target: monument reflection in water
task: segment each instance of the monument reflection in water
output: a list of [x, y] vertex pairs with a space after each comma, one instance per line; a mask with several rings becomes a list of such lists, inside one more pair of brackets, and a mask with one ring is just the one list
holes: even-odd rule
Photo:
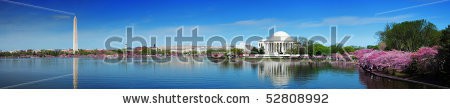
[[73, 89], [77, 89], [78, 87], [78, 64], [79, 58], [73, 58], [73, 63], [72, 61], [73, 65], [73, 75], [72, 73], [73, 77]]
[[350, 89], [373, 88], [433, 88], [427, 86], [383, 78], [358, 71], [358, 68], [353, 63], [337, 62], [307, 62], [287, 59], [255, 61], [229, 60], [214, 60], [210, 61], [205, 59], [203, 62], [194, 61], [190, 58], [188, 62], [183, 62], [173, 59], [168, 62], [160, 63], [150, 60], [131, 59], [132, 61], [126, 62], [110, 63], [106, 62], [102, 59], [86, 58], [31, 58], [23, 59], [0, 59], [0, 88], [51, 89], [148, 89], [256, 89], [276, 89], [280, 88], [301, 89]]

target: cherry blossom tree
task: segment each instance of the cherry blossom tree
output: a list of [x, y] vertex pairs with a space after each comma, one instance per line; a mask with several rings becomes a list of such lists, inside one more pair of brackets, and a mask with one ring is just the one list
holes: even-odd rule
[[384, 51], [369, 49], [363, 49], [356, 51], [355, 52], [355, 57], [358, 58], [358, 61], [360, 65], [371, 70], [379, 71], [394, 70], [398, 72], [402, 72], [403, 71], [409, 67], [413, 61], [417, 61], [420, 65], [425, 66], [425, 67], [422, 68], [427, 68], [426, 66], [428, 66], [430, 61], [437, 55], [438, 51], [437, 52], [437, 47], [422, 47], [416, 52], [407, 52], [395, 50], [389, 51]]

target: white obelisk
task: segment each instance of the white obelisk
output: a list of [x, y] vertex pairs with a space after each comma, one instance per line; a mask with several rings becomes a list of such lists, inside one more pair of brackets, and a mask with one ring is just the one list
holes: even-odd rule
[[73, 25], [73, 52], [75, 55], [76, 51], [78, 51], [78, 41], [77, 26], [77, 20], [76, 16], [74, 16]]

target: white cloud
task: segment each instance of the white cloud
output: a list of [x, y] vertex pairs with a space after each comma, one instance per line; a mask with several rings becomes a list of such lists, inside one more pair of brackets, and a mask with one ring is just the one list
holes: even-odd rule
[[238, 21], [228, 24], [224, 24], [226, 25], [230, 25], [243, 26], [247, 26], [262, 25], [273, 24], [279, 22], [278, 20], [270, 18], [265, 18], [267, 19], [260, 19], [244, 20]]
[[401, 8], [392, 10], [383, 12], [376, 13], [375, 15], [379, 15], [391, 13], [400, 11], [404, 11], [405, 10], [417, 8], [425, 6], [437, 4], [449, 1], [450, 0], [441, 0], [439, 1], [438, 1], [427, 3], [417, 5]]
[[411, 17], [411, 15], [398, 15], [400, 16], [386, 17], [365, 17], [347, 16], [342, 16], [336, 17], [326, 18], [321, 21], [317, 22], [305, 22], [300, 24], [300, 27], [316, 27], [334, 25], [362, 25], [378, 23], [384, 23], [395, 22], [399, 21], [404, 20]]

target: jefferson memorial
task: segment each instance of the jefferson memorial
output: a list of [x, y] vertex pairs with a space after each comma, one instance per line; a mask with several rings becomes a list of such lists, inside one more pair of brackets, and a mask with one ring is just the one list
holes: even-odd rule
[[290, 54], [286, 54], [286, 51], [289, 49], [293, 48], [296, 43], [296, 40], [290, 37], [286, 32], [282, 31], [278, 31], [269, 35], [269, 37], [258, 42], [259, 49], [260, 48], [264, 47], [264, 53], [266, 53], [262, 56], [291, 56]]

